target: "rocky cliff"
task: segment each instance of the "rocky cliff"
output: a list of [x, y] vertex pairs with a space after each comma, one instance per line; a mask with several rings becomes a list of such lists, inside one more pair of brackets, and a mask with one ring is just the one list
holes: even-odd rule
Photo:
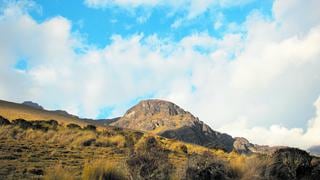
[[175, 139], [208, 147], [223, 149], [229, 152], [233, 150], [233, 146], [234, 140], [230, 135], [222, 133], [215, 131], [208, 126], [190, 113], [184, 110], [178, 106], [173, 103], [167, 101], [161, 100], [144, 100], [134, 106], [130, 109], [117, 121], [111, 124], [112, 125], [124, 128], [136, 129], [137, 130], [148, 131], [168, 138]]

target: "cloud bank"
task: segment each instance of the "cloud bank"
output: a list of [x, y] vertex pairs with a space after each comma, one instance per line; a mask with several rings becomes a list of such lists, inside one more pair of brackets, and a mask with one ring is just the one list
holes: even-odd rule
[[[33, 100], [48, 108], [55, 109], [65, 109], [72, 113], [88, 117], [95, 117], [104, 109], [111, 109], [111, 116], [121, 115], [136, 98], [156, 97], [170, 100], [196, 115], [215, 129], [219, 129], [235, 136], [243, 136], [255, 143], [278, 145], [289, 145], [304, 148], [318, 143], [320, 128], [319, 124], [320, 100], [317, 101], [320, 94], [320, 24], [319, 1], [275, 0], [273, 6], [273, 18], [267, 17], [257, 10], [252, 12], [243, 24], [230, 24], [226, 34], [220, 38], [213, 37], [206, 32], [196, 32], [185, 37], [178, 41], [158, 37], [157, 34], [146, 36], [142, 33], [124, 37], [115, 34], [111, 37], [111, 43], [102, 48], [97, 48], [85, 43], [82, 36], [72, 31], [72, 22], [64, 17], [57, 16], [38, 23], [25, 9], [25, 5], [13, 3], [3, 8], [0, 19], [0, 98], [13, 101]], [[131, 6], [147, 5], [153, 7], [163, 1], [136, 1]], [[90, 6], [106, 6], [110, 1], [89, 1], [85, 2]], [[129, 1], [112, 1], [120, 6], [130, 4]], [[226, 7], [230, 1], [213, 1]], [[16, 68], [20, 61], [27, 65], [23, 68]], [[312, 105], [316, 100], [316, 113]], [[204, 4], [213, 2], [203, 0]], [[190, 8], [194, 1], [189, 1]]]

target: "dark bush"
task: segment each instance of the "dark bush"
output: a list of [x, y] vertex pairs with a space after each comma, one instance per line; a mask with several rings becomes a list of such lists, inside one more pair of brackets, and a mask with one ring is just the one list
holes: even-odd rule
[[202, 167], [190, 168], [187, 169], [187, 179], [198, 180], [217, 179], [221, 180], [226, 179], [233, 179], [232, 174], [230, 174], [223, 164], [219, 163], [212, 163], [206, 167]]
[[182, 152], [187, 154], [188, 153], [188, 149], [186, 145], [181, 145], [180, 148]]
[[48, 122], [49, 126], [50, 124], [52, 128], [55, 129], [58, 127], [59, 123], [55, 120], [49, 120]]
[[32, 129], [37, 130], [48, 131], [49, 129], [49, 128], [44, 126], [43, 124], [39, 123], [33, 123], [32, 125]]
[[42, 130], [44, 131], [48, 131], [50, 129], [56, 130], [58, 125], [58, 122], [54, 120], [39, 120], [35, 121], [31, 121], [32, 125], [32, 129]]
[[83, 143], [82, 141], [82, 146], [90, 146], [97, 141], [95, 140], [97, 139], [92, 138], [94, 139], [89, 139], [84, 141]]
[[0, 126], [6, 125], [10, 125], [10, 121], [5, 118], [1, 116], [0, 117]]
[[154, 137], [148, 137], [142, 145], [135, 151], [137, 152], [132, 152], [129, 159], [128, 158], [127, 162], [131, 176], [136, 178], [137, 179], [169, 179], [171, 173], [174, 167], [169, 161], [168, 156], [168, 152], [159, 145]]
[[92, 125], [86, 125], [88, 126], [84, 127], [84, 130], [87, 130], [96, 131], [96, 126]]
[[145, 144], [145, 148], [148, 150], [150, 150], [152, 148], [156, 148], [158, 144], [155, 138], [153, 137], [148, 137], [146, 140]]
[[188, 159], [188, 166], [186, 172], [186, 179], [189, 180], [196, 180], [217, 179], [222, 179], [220, 180], [229, 179], [240, 179], [238, 178], [236, 173], [232, 171], [230, 167], [227, 166], [225, 162], [222, 161], [217, 159], [213, 156], [208, 154], [202, 155], [192, 154]]
[[13, 120], [12, 124], [13, 124], [20, 127], [21, 128], [25, 129], [30, 128], [32, 128], [33, 124], [32, 126], [32, 123], [23, 119], [15, 119], [17, 120]]
[[67, 127], [67, 128], [72, 129], [81, 129], [81, 127], [79, 125], [71, 123], [72, 124], [68, 124]]
[[173, 165], [169, 163], [168, 156], [160, 153], [156, 154], [142, 153], [138, 153], [133, 155], [127, 161], [127, 162], [130, 172], [132, 176], [137, 178], [138, 179], [169, 179], [171, 173], [173, 169]]
[[44, 171], [41, 169], [31, 169], [28, 171], [32, 174], [37, 175], [41, 176], [39, 175], [44, 175]]

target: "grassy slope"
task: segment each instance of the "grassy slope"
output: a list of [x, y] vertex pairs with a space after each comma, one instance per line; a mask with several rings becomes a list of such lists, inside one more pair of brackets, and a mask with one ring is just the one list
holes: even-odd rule
[[[136, 131], [120, 130], [116, 128], [109, 128], [95, 132], [86, 130], [69, 129], [63, 126], [59, 126], [57, 130], [53, 130], [45, 131], [29, 129], [22, 129], [16, 126], [11, 125], [9, 126], [0, 126], [0, 179], [4, 178], [15, 179], [29, 179], [33, 177], [43, 177], [37, 175], [36, 171], [44, 172], [58, 165], [61, 165], [79, 179], [82, 175], [84, 164], [103, 160], [105, 163], [126, 168], [126, 162], [132, 153], [139, 150], [144, 152], [146, 149], [144, 148], [145, 140], [149, 137], [155, 137], [156, 140], [160, 147], [168, 151], [168, 160], [174, 167], [174, 171], [170, 173], [170, 177], [184, 177], [188, 161], [188, 155], [193, 154], [198, 154], [209, 153], [222, 160], [234, 159], [239, 155], [233, 154], [227, 154], [221, 151], [210, 150], [203, 147], [172, 140], [148, 134], [144, 134]], [[184, 144], [187, 147], [188, 153], [183, 152], [181, 148]], [[95, 138], [95, 142], [89, 145], [83, 145], [87, 142]]]
[[[46, 174], [47, 171], [58, 166], [61, 166], [75, 177], [80, 178], [82, 174], [85, 164], [91, 164], [97, 161], [103, 161], [116, 166], [125, 167], [122, 169], [128, 169], [126, 162], [139, 147], [144, 147], [146, 137], [154, 137], [161, 148], [168, 152], [166, 156], [168, 158], [168, 162], [174, 166], [173, 170], [169, 175], [174, 179], [179, 179], [185, 175], [189, 154], [198, 154], [209, 153], [225, 161], [238, 157], [238, 154], [227, 154], [223, 152], [205, 148], [200, 146], [185, 143], [160, 137], [152, 134], [129, 130], [123, 130], [118, 128], [107, 126], [100, 126], [97, 131], [92, 131], [66, 128], [66, 125], [72, 123], [84, 126], [88, 123], [72, 116], [63, 115], [48, 111], [35, 109], [24, 105], [2, 101], [0, 101], [0, 115], [10, 120], [21, 118], [27, 120], [49, 120], [53, 119], [59, 121], [59, 127], [55, 130], [51, 129], [48, 131], [30, 129], [21, 129], [20, 127], [12, 125], [6, 126], [0, 126], [0, 178], [22, 179], [24, 178], [29, 179], [33, 177], [44, 177], [36, 174]], [[92, 139], [96, 141], [90, 145], [84, 145], [84, 143]], [[188, 154], [181, 149], [182, 145], [187, 148]], [[140, 148], [139, 152], [143, 152], [148, 151], [144, 148]]]
[[74, 116], [70, 115], [59, 114], [59, 113], [52, 111], [42, 110], [33, 108], [26, 105], [15, 103], [0, 100], [0, 115], [8, 119], [8, 120], [12, 120], [21, 118], [27, 120], [56, 120], [61, 124], [66, 124], [73, 123], [78, 124], [82, 126], [89, 124], [94, 124], [98, 126], [104, 126], [100, 123], [96, 123], [98, 122], [93, 120], [87, 119], [80, 119]]
[[[234, 153], [228, 153], [218, 150], [210, 149], [192, 144], [185, 143], [160, 137], [151, 133], [147, 133], [108, 126], [99, 126], [98, 130], [94, 131], [79, 129], [71, 129], [66, 127], [67, 124], [73, 123], [84, 126], [88, 123], [74, 117], [62, 115], [48, 111], [34, 109], [26, 106], [8, 102], [0, 101], [0, 115], [10, 120], [21, 118], [28, 120], [49, 120], [53, 119], [58, 121], [59, 125], [57, 129], [50, 129], [46, 131], [31, 128], [23, 129], [16, 125], [12, 125], [0, 126], [0, 179], [27, 179], [55, 177], [61, 177], [57, 179], [96, 179], [92, 178], [101, 171], [112, 168], [121, 171], [125, 178], [134, 179], [140, 174], [148, 174], [149, 179], [153, 179], [160, 176], [169, 177], [172, 179], [186, 179], [187, 168], [199, 169], [199, 165], [205, 167], [209, 164], [218, 162], [223, 164], [226, 168], [222, 171], [228, 171], [236, 179], [255, 179], [268, 164], [270, 164], [269, 159], [261, 155], [245, 156]], [[153, 137], [155, 142], [151, 141]]]

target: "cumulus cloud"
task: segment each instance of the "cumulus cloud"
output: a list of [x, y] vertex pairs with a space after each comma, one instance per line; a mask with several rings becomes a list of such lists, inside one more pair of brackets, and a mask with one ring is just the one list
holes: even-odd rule
[[314, 104], [316, 111], [315, 117], [314, 117], [308, 121], [308, 125], [306, 131], [302, 128], [293, 128], [289, 129], [281, 125], [273, 125], [268, 128], [264, 127], [248, 127], [246, 118], [239, 121], [225, 126], [220, 129], [220, 130], [229, 132], [234, 135], [237, 136], [247, 137], [251, 142], [256, 143], [260, 143], [271, 145], [282, 145], [296, 147], [304, 149], [307, 149], [312, 146], [319, 144], [320, 134], [320, 96]]
[[[314, 13], [312, 17], [307, 16], [308, 12], [315, 12], [320, 5], [317, 1], [310, 0], [302, 2], [293, 0], [285, 1], [276, 0], [273, 7], [273, 18], [266, 18], [257, 11], [251, 13], [243, 24], [239, 24], [241, 31], [234, 30], [220, 38], [214, 37], [205, 32], [192, 33], [178, 41], [160, 38], [156, 35], [146, 36], [137, 33], [127, 37], [116, 35], [111, 36], [111, 43], [102, 48], [91, 47], [82, 42], [80, 37], [72, 32], [72, 22], [62, 16], [54, 17], [38, 23], [24, 10], [19, 6], [9, 6], [1, 12], [0, 23], [0, 98], [13, 101], [33, 100], [50, 109], [61, 108], [85, 117], [96, 117], [103, 108], [112, 106], [114, 116], [122, 114], [135, 98], [149, 96], [171, 100], [192, 113], [216, 129], [247, 137], [255, 143], [281, 145], [290, 145], [305, 148], [310, 145], [314, 145], [319, 137], [319, 99], [316, 103], [318, 116], [309, 121], [315, 113], [312, 104], [320, 95], [320, 76], [319, 72], [320, 62], [320, 14]], [[22, 56], [28, 62], [28, 68], [20, 71], [14, 67]], [[134, 7], [143, 5], [154, 6], [161, 1], [131, 1]], [[216, 1], [221, 6], [231, 6], [228, 1]], [[303, 21], [295, 16], [296, 9], [307, 21]], [[88, 5], [97, 6], [101, 1], [88, 1]], [[128, 1], [112, 1], [119, 4], [126, 4]], [[202, 1], [207, 4], [212, 1]], [[254, 136], [258, 132], [261, 136]], [[107, 4], [112, 2], [102, 1]], [[194, 8], [206, 8], [199, 6]], [[303, 8], [307, 5], [309, 9]], [[81, 53], [77, 53], [80, 48]]]

